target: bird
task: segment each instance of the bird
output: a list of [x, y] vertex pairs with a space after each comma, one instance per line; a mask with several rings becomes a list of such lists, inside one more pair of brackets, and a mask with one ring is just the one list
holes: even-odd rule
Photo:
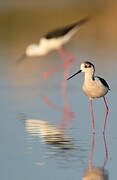
[[83, 90], [85, 94], [89, 97], [90, 101], [91, 110], [92, 120], [93, 129], [93, 133], [95, 133], [95, 128], [93, 112], [92, 99], [96, 98], [100, 98], [103, 97], [106, 108], [106, 113], [104, 125], [103, 131], [103, 135], [105, 133], [105, 129], [106, 125], [107, 117], [109, 109], [106, 101], [105, 96], [108, 92], [110, 89], [110, 88], [106, 81], [102, 78], [98, 76], [95, 76], [95, 67], [91, 62], [87, 61], [86, 61], [82, 63], [79, 71], [78, 71], [67, 79], [68, 80], [75, 76], [76, 75], [82, 72], [86, 73], [85, 74], [84, 83], [82, 87]]
[[77, 22], [70, 25], [67, 25], [67, 26], [56, 29], [46, 34], [42, 37], [40, 39], [39, 44], [32, 44], [27, 47], [25, 52], [26, 56], [43, 56], [47, 54], [49, 52], [53, 50], [57, 50], [61, 48], [62, 46], [63, 45], [67, 43], [76, 32], [77, 32], [81, 25], [85, 24], [90, 18], [91, 17], [86, 17], [82, 19]]
[[64, 50], [63, 45], [66, 44], [79, 29], [81, 25], [82, 25], [89, 21], [92, 18], [87, 16], [83, 18], [77, 22], [74, 23], [63, 27], [61, 27], [50, 32], [49, 32], [40, 38], [40, 40], [38, 44], [34, 44], [28, 45], [23, 56], [17, 61], [20, 62], [27, 57], [42, 56], [43, 56], [47, 55], [50, 51], [55, 50], [57, 50], [60, 55], [64, 61], [64, 63], [60, 65], [58, 65], [44, 74], [44, 79], [48, 78], [52, 73], [57, 71], [68, 64], [69, 63], [67, 62], [72, 63], [76, 60], [75, 59], [71, 52]]

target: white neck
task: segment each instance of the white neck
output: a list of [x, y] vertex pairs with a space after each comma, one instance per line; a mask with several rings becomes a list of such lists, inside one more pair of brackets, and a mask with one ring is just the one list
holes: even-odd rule
[[88, 72], [85, 72], [85, 81], [93, 81], [94, 79], [94, 72], [92, 71]]

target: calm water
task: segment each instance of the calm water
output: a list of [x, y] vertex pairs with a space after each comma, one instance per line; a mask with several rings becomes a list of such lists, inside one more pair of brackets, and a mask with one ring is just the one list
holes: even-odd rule
[[[1, 171], [0, 175], [1, 179], [7, 180], [22, 180], [26, 179], [31, 180], [43, 179], [44, 180], [48, 179], [57, 180], [61, 179], [66, 180], [71, 180], [82, 179], [85, 171], [89, 166], [89, 162], [91, 153], [93, 136], [89, 101], [82, 91], [83, 73], [68, 82], [66, 93], [63, 95], [61, 88], [61, 84], [63, 80], [63, 69], [62, 69], [46, 80], [43, 80], [43, 74], [54, 66], [63, 62], [57, 52], [52, 52], [45, 57], [33, 58], [28, 58], [21, 63], [17, 64], [16, 61], [24, 52], [26, 46], [30, 43], [38, 41], [42, 34], [46, 32], [52, 28], [57, 27], [55, 19], [51, 21], [52, 15], [48, 16], [48, 22], [45, 15], [35, 12], [25, 14], [25, 11], [21, 12], [14, 11], [10, 13], [3, 13], [1, 16], [2, 27], [0, 31], [1, 38], [0, 47], [0, 112], [1, 116], [0, 135], [0, 141], [1, 145], [0, 152], [1, 159], [0, 166]], [[80, 67], [81, 62], [85, 60], [89, 60], [96, 65], [96, 73], [106, 79], [110, 86], [111, 90], [106, 97], [109, 108], [109, 112], [105, 136], [105, 140], [102, 133], [104, 123], [105, 113], [105, 107], [102, 99], [93, 101], [96, 132], [94, 139], [93, 157], [92, 164], [93, 167], [104, 168], [108, 173], [110, 180], [116, 179], [116, 163], [117, 159], [116, 152], [117, 145], [116, 120], [116, 99], [117, 85], [116, 81], [117, 75], [117, 56], [116, 47], [117, 49], [116, 23], [115, 13], [109, 9], [85, 25], [66, 47], [66, 49], [72, 52], [76, 58], [76, 62], [71, 67], [70, 74], [76, 72]], [[58, 26], [70, 21], [67, 16], [71, 17], [71, 22], [84, 15], [80, 15], [74, 12], [72, 17], [66, 10], [66, 14], [62, 21], [57, 13]], [[30, 23], [28, 17], [29, 14], [32, 18]], [[33, 22], [35, 15], [39, 17]], [[107, 161], [104, 167], [104, 160], [108, 160]], [[44, 17], [42, 22], [42, 17]]]

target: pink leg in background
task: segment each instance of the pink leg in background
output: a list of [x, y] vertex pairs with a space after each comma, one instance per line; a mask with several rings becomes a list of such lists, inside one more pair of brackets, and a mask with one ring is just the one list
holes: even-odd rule
[[[70, 64], [74, 62], [75, 61], [75, 57], [73, 56], [71, 52], [66, 51], [62, 48], [61, 48], [59, 49], [58, 50], [58, 51], [60, 55], [62, 58], [63, 59], [67, 61], [65, 62], [69, 61]], [[50, 75], [51, 77], [51, 74], [58, 71], [62, 68], [64, 68], [65, 64], [66, 63], [61, 63], [63, 64], [60, 64], [54, 67], [45, 73], [44, 72], [43, 79], [46, 80]]]
[[75, 117], [73, 112], [71, 112], [69, 103], [67, 95], [67, 79], [69, 76], [71, 62], [72, 64], [75, 60], [75, 59], [72, 54], [72, 53], [67, 52], [62, 48], [61, 47], [58, 51], [61, 57], [63, 58], [64, 62], [64, 63], [57, 66], [52, 69], [46, 73], [44, 74], [44, 78], [48, 78], [49, 76], [50, 75], [57, 70], [58, 70], [63, 67], [64, 67], [64, 74], [62, 84], [61, 86], [63, 98], [64, 104], [64, 108], [62, 108], [59, 106], [55, 104], [54, 104], [50, 101], [49, 101], [47, 97], [43, 96], [43, 101], [48, 105], [54, 109], [58, 110], [62, 112], [63, 112], [62, 118], [61, 119], [59, 123], [59, 127], [61, 128], [65, 127], [68, 122], [72, 122], [74, 117]]
[[44, 73], [43, 78], [45, 81], [50, 75], [51, 77], [51, 74], [58, 71], [62, 68], [64, 67], [64, 63], [61, 64], [54, 67], [48, 71]]
[[[53, 103], [45, 96], [42, 97], [44, 103], [48, 105], [50, 107], [61, 112], [64, 112], [64, 108], [60, 107], [60, 106]], [[73, 118], [75, 118], [74, 113], [69, 111], [70, 112], [66, 112], [68, 117]]]
[[63, 108], [58, 105], [57, 105], [53, 103], [45, 96], [42, 97], [44, 103], [47, 104], [47, 105], [55, 110], [59, 111], [63, 113], [62, 117], [59, 122], [59, 127], [63, 129], [64, 128], [68, 125], [69, 122], [72, 122], [75, 117], [74, 112], [71, 112], [69, 108], [69, 110], [65, 107]]
[[43, 96], [42, 98], [45, 103], [46, 104], [50, 107], [56, 110], [61, 111], [62, 111], [62, 108], [61, 107], [57, 105], [52, 103], [46, 96]]
[[75, 62], [75, 58], [72, 53], [67, 51], [62, 48], [59, 48], [58, 51], [63, 60], [66, 60], [70, 62], [71, 63]]
[[67, 53], [66, 55], [66, 53], [62, 48], [58, 50], [60, 51], [59, 52], [61, 56], [64, 60], [64, 75], [62, 85], [61, 85], [63, 97], [64, 105], [64, 112], [62, 117], [60, 121], [60, 126], [61, 126], [63, 122], [68, 121], [66, 122], [71, 122], [74, 121], [70, 118], [68, 118], [68, 114], [70, 111], [70, 107], [67, 95], [67, 79], [69, 76], [71, 61], [67, 59], [67, 55], [69, 55], [73, 61], [74, 63], [74, 58], [69, 54]]

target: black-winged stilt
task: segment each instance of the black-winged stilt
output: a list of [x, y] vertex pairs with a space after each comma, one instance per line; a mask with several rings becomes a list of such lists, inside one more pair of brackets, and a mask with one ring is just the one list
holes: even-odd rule
[[86, 23], [89, 19], [89, 17], [86, 17], [77, 22], [73, 24], [60, 28], [57, 29], [52, 31], [53, 32], [50, 32], [45, 35], [40, 39], [39, 44], [32, 44], [27, 47], [26, 50], [25, 54], [28, 56], [43, 56], [45, 55], [49, 52], [53, 50], [56, 50], [61, 49], [62, 46], [68, 42], [71, 38], [78, 30], [82, 24]]
[[108, 112], [108, 107], [106, 101], [105, 96], [110, 89], [109, 86], [106, 81], [102, 78], [94, 75], [95, 71], [95, 68], [93, 64], [87, 61], [83, 63], [82, 62], [80, 70], [66, 80], [69, 80], [70, 79], [81, 72], [84, 72], [85, 74], [85, 78], [83, 86], [83, 90], [85, 94], [89, 97], [90, 101], [91, 111], [92, 116], [93, 132], [93, 134], [95, 130], [94, 129], [94, 121], [92, 105], [92, 99], [95, 98], [99, 98], [103, 97], [106, 108], [106, 113], [104, 125], [103, 131], [103, 135], [105, 133], [105, 129], [106, 123]]
[[67, 66], [69, 60], [69, 63], [73, 63], [75, 60], [75, 59], [71, 52], [68, 52], [63, 49], [63, 45], [67, 43], [72, 37], [79, 29], [81, 25], [85, 24], [86, 22], [90, 20], [90, 17], [86, 17], [73, 24], [65, 26], [61, 28], [56, 29], [50, 32], [45, 35], [40, 39], [39, 44], [32, 44], [27, 47], [25, 53], [18, 61], [19, 61], [25, 58], [26, 57], [43, 56], [44, 56], [48, 53], [53, 50], [57, 50], [62, 58], [63, 60], [64, 58], [64, 63], [57, 66], [45, 73], [43, 77], [46, 79], [52, 73], [57, 71], [62, 68], [62, 67]]

